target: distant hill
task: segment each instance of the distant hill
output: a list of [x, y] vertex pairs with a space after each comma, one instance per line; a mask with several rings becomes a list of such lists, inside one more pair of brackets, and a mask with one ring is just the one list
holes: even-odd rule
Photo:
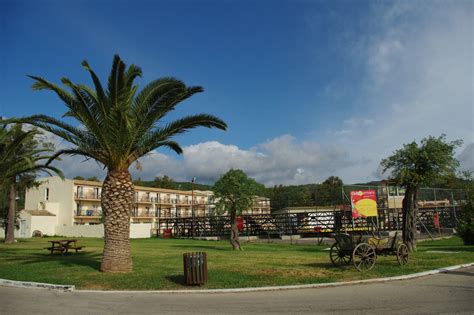
[[[159, 188], [172, 189], [179, 190], [188, 191], [192, 190], [192, 183], [188, 182], [172, 182], [162, 183], [154, 181], [149, 181], [137, 180], [133, 183], [138, 186], [150, 187]], [[195, 183], [194, 186], [194, 190], [208, 191], [212, 191], [213, 186], [204, 184]]]

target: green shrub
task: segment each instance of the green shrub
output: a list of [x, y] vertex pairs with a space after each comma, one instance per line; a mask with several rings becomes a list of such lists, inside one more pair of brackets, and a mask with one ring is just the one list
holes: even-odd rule
[[460, 220], [458, 227], [458, 233], [459, 235], [462, 239], [465, 245], [474, 245], [474, 208], [472, 203], [469, 203], [466, 207], [464, 212]]
[[466, 204], [458, 225], [458, 234], [462, 239], [465, 245], [474, 245], [474, 182], [470, 173], [466, 177], [467, 181], [466, 185], [467, 195], [467, 204]]

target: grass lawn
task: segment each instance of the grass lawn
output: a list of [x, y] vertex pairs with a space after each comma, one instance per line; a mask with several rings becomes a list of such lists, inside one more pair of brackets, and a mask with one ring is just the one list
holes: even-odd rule
[[418, 251], [410, 256], [408, 265], [399, 267], [395, 256], [379, 257], [373, 270], [363, 273], [358, 272], [351, 266], [343, 269], [334, 267], [330, 264], [328, 246], [304, 245], [293, 245], [277, 243], [243, 243], [244, 251], [233, 251], [228, 241], [208, 241], [167, 239], [140, 239], [131, 241], [134, 266], [134, 272], [130, 274], [106, 274], [99, 272], [103, 240], [98, 238], [80, 238], [79, 243], [84, 247], [83, 252], [64, 255], [51, 255], [44, 247], [49, 246], [48, 238], [21, 240], [13, 245], [0, 244], [0, 278], [5, 279], [41, 282], [60, 284], [74, 284], [79, 289], [125, 290], [188, 289], [183, 283], [183, 253], [193, 251], [204, 251], [208, 253], [209, 282], [199, 288], [232, 288], [319, 283], [355, 280], [408, 274], [458, 264], [474, 262], [474, 246], [464, 246], [459, 238], [455, 237], [450, 239], [418, 243]]

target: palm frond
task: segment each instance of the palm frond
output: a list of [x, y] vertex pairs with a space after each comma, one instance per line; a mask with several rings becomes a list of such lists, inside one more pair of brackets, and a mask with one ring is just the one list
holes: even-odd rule
[[156, 133], [161, 133], [169, 137], [186, 132], [187, 131], [194, 128], [199, 127], [215, 128], [223, 130], [227, 130], [227, 125], [224, 121], [217, 117], [212, 115], [206, 114], [199, 114], [195, 115], [189, 116], [176, 120], [168, 124], [163, 128], [156, 129]]
[[115, 54], [105, 90], [97, 75], [85, 59], [81, 64], [89, 73], [95, 89], [82, 84], [75, 84], [65, 77], [61, 82], [67, 87], [68, 91], [40, 77], [30, 76], [34, 80], [33, 89], [37, 90], [48, 89], [57, 94], [67, 107], [66, 116], [71, 117], [83, 125], [85, 129], [79, 129], [59, 120], [43, 115], [37, 115], [11, 120], [33, 125], [50, 132], [74, 145], [74, 148], [59, 151], [51, 156], [50, 161], [62, 155], [81, 155], [98, 161], [108, 168], [116, 170], [127, 170], [131, 163], [158, 147], [166, 147], [180, 154], [182, 150], [178, 143], [170, 138], [197, 127], [205, 127], [225, 130], [227, 126], [223, 120], [211, 115], [202, 114], [186, 117], [165, 125], [161, 125], [163, 118], [181, 102], [195, 94], [203, 91], [202, 87], [188, 87], [180, 80], [170, 77], [154, 80], [139, 91], [134, 81], [143, 74], [137, 65], [126, 66], [119, 56]]

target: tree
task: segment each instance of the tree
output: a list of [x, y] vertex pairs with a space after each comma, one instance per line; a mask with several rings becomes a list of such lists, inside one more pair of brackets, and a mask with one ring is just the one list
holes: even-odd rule
[[81, 176], [76, 176], [72, 179], [77, 180], [85, 180], [85, 178]]
[[343, 181], [339, 177], [335, 176], [330, 176], [320, 185], [315, 189], [314, 196], [315, 203], [318, 205], [325, 205], [323, 206], [343, 204], [342, 197], [341, 188], [343, 185]]
[[154, 180], [154, 187], [170, 189], [176, 189], [176, 184], [173, 179], [169, 177], [166, 175], [162, 176], [164, 177], [157, 176]]
[[254, 179], [250, 178], [241, 170], [236, 170], [232, 169], [219, 178], [219, 179], [214, 186], [214, 192], [216, 200], [216, 210], [220, 212], [228, 211], [230, 214], [231, 227], [230, 232], [230, 242], [234, 250], [238, 249], [242, 250], [239, 240], [239, 231], [237, 225], [237, 215], [243, 214], [241, 212], [252, 207], [254, 194], [264, 185], [258, 184]]
[[137, 179], [133, 181], [133, 184], [136, 186], [144, 186], [144, 182], [142, 181], [141, 177], [138, 177]]
[[275, 211], [288, 207], [296, 207], [307, 206], [312, 204], [311, 192], [314, 185], [282, 186], [283, 185], [276, 186], [276, 184], [273, 188], [269, 188], [265, 194], [271, 199], [272, 210]]
[[441, 176], [445, 176], [454, 173], [459, 162], [454, 158], [455, 148], [461, 145], [462, 141], [458, 140], [449, 142], [446, 141], [446, 137], [444, 134], [437, 138], [430, 136], [423, 139], [419, 145], [414, 141], [408, 144], [403, 145], [403, 148], [395, 151], [391, 156], [381, 161], [381, 165], [384, 172], [390, 171], [391, 177], [397, 184], [405, 187], [406, 191], [402, 204], [403, 220], [403, 241], [408, 247], [410, 251], [416, 250], [416, 241], [415, 236], [416, 232], [417, 198], [417, 191], [420, 185], [430, 182]]
[[[4, 185], [0, 185], [0, 226], [3, 227], [5, 235], [5, 239], [7, 239], [8, 224], [9, 218], [9, 211], [11, 210], [10, 218], [14, 217], [13, 218], [14, 225], [14, 229], [18, 229], [19, 227], [18, 221], [20, 217], [20, 213], [19, 209], [24, 209], [25, 201], [25, 194], [27, 189], [38, 186], [40, 184], [35, 180], [37, 175], [33, 174], [32, 175], [22, 175], [17, 177], [16, 188], [16, 200], [14, 209], [9, 207], [10, 205], [9, 201], [10, 187]], [[13, 232], [14, 237], [14, 231]]]
[[8, 193], [8, 200], [5, 243], [12, 244], [15, 240], [14, 236], [15, 224], [17, 216], [16, 208], [18, 184], [21, 183], [20, 187], [24, 189], [35, 185], [34, 176], [39, 172], [45, 172], [49, 174], [52, 171], [62, 177], [61, 171], [54, 167], [40, 163], [43, 161], [48, 160], [52, 157], [45, 154], [53, 151], [50, 143], [44, 142], [40, 143], [35, 137], [40, 133], [35, 129], [28, 131], [23, 131], [22, 126], [18, 124], [8, 129], [4, 125], [0, 130], [0, 184]]
[[106, 89], [104, 89], [98, 77], [85, 60], [81, 65], [90, 73], [95, 89], [82, 84], [75, 84], [65, 77], [61, 80], [68, 90], [37, 76], [30, 76], [34, 81], [33, 90], [52, 90], [68, 108], [64, 116], [77, 121], [81, 127], [44, 115], [36, 115], [10, 121], [28, 123], [50, 132], [72, 144], [71, 148], [58, 151], [54, 156], [67, 155], [81, 155], [89, 159], [94, 159], [108, 171], [103, 184], [101, 200], [104, 218], [104, 249], [100, 270], [106, 272], [131, 272], [133, 268], [129, 240], [130, 218], [134, 202], [134, 189], [129, 167], [134, 163], [139, 167], [139, 158], [160, 147], [166, 147], [180, 154], [183, 148], [172, 138], [196, 127], [218, 128], [223, 130], [227, 128], [225, 122], [214, 116], [206, 114], [191, 115], [168, 123], [164, 122], [165, 116], [181, 102], [202, 91], [202, 87], [188, 87], [183, 82], [171, 77], [160, 78], [149, 83], [140, 91], [133, 81], [142, 75], [141, 69], [133, 64], [128, 66], [115, 54]]
[[93, 176], [88, 178], [87, 177], [87, 181], [101, 182], [100, 181], [96, 176]]
[[465, 179], [463, 188], [465, 189], [467, 199], [462, 212], [457, 229], [458, 234], [462, 238], [465, 245], [474, 245], [474, 181], [470, 172], [465, 172], [463, 177]]

